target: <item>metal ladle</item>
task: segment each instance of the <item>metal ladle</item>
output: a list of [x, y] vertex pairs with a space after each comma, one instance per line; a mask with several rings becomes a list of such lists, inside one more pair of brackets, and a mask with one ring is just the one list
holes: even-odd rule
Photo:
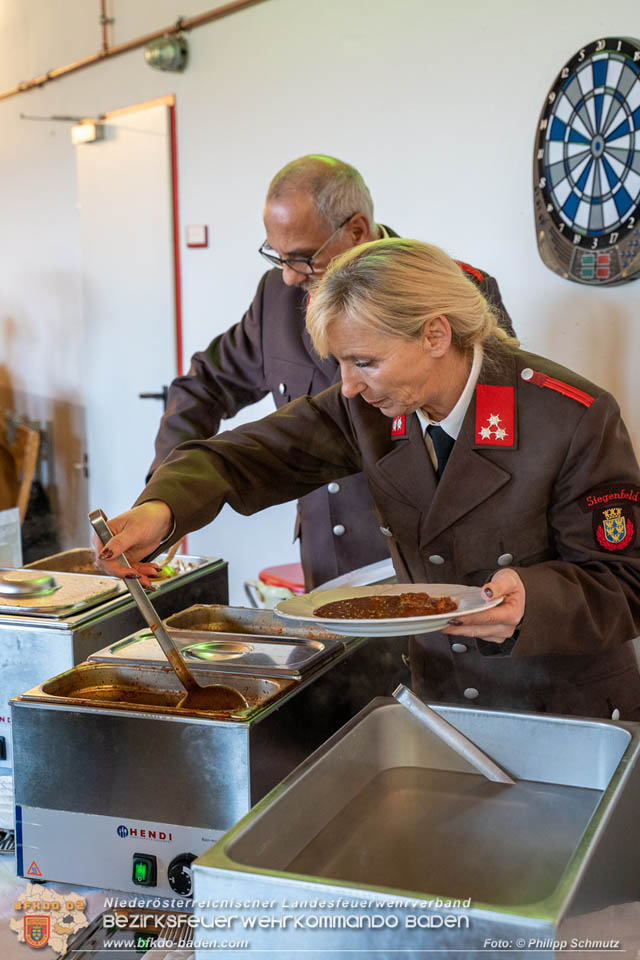
[[[248, 702], [240, 692], [226, 684], [214, 684], [204, 687], [199, 684], [187, 666], [170, 636], [163, 626], [160, 618], [145, 591], [137, 580], [125, 579], [124, 581], [135, 602], [166, 656], [175, 673], [187, 692], [177, 705], [181, 708], [196, 710], [215, 711], [244, 709], [248, 708]], [[112, 538], [113, 534], [109, 527], [104, 512], [98, 509], [89, 513], [89, 519], [99, 539], [104, 545]], [[123, 553], [118, 559], [123, 566], [132, 567]]]
[[434, 732], [449, 746], [472, 765], [489, 780], [512, 785], [516, 782], [504, 771], [485, 753], [455, 727], [415, 696], [412, 691], [403, 684], [399, 684], [392, 694], [397, 701], [424, 725]]

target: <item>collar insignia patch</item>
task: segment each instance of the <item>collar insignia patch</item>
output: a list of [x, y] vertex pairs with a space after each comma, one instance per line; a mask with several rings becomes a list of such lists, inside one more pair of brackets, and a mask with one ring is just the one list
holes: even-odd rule
[[483, 384], [477, 384], [476, 389], [475, 446], [506, 447], [515, 447], [515, 395], [513, 386], [499, 386]]
[[404, 415], [393, 417], [391, 427], [391, 435], [392, 439], [405, 438], [407, 437], [407, 433], [406, 416]]

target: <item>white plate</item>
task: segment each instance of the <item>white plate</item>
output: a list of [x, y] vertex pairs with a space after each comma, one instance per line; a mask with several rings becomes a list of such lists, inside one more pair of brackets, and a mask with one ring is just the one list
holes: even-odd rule
[[[325, 627], [335, 633], [352, 636], [396, 636], [437, 631], [446, 626], [450, 620], [486, 610], [499, 604], [503, 598], [499, 597], [492, 600], [485, 600], [479, 587], [451, 584], [388, 584], [320, 590], [279, 601], [274, 610], [281, 617], [305, 620]], [[446, 595], [458, 604], [457, 609], [446, 614], [414, 617], [379, 619], [361, 619], [327, 618], [314, 616], [313, 610], [327, 603], [357, 597], [395, 595], [407, 592], [427, 593], [435, 597]]]

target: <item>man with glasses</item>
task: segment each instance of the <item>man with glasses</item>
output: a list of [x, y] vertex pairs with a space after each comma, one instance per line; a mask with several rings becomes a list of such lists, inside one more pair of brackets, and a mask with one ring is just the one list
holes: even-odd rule
[[[335, 256], [359, 244], [398, 234], [375, 222], [371, 194], [357, 169], [330, 156], [311, 155], [292, 161], [276, 174], [269, 187], [263, 214], [267, 238], [258, 251], [274, 267], [262, 277], [252, 304], [239, 323], [212, 341], [205, 351], [193, 355], [189, 374], [173, 381], [168, 394], [167, 407], [156, 440], [156, 456], [149, 473], [182, 441], [210, 437], [218, 432], [221, 419], [227, 419], [271, 393], [278, 408], [303, 395], [315, 395], [340, 379], [338, 364], [332, 359], [320, 360], [305, 329], [306, 307], [312, 286]], [[373, 510], [365, 480], [361, 474], [333, 482], [299, 500], [297, 529], [307, 590], [351, 570], [389, 556], [384, 536]], [[503, 327], [514, 333], [495, 280], [481, 270], [460, 264], [496, 309]]]

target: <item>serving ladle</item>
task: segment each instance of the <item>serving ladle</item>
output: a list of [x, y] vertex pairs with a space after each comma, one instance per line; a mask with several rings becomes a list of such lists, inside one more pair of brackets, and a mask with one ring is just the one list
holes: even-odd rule
[[516, 782], [472, 741], [430, 707], [423, 702], [407, 687], [402, 683], [396, 688], [391, 695], [420, 722], [427, 727], [472, 765], [489, 780], [506, 784], [512, 785]]
[[[247, 700], [239, 691], [225, 684], [200, 685], [189, 669], [170, 636], [165, 629], [158, 614], [145, 591], [138, 581], [126, 578], [124, 581], [139, 610], [153, 633], [178, 678], [186, 690], [186, 695], [176, 704], [180, 708], [214, 712], [245, 709], [249, 706]], [[112, 538], [113, 534], [108, 525], [106, 515], [99, 509], [89, 513], [89, 519], [103, 546]], [[118, 560], [123, 566], [132, 567], [125, 555], [121, 554]]]

